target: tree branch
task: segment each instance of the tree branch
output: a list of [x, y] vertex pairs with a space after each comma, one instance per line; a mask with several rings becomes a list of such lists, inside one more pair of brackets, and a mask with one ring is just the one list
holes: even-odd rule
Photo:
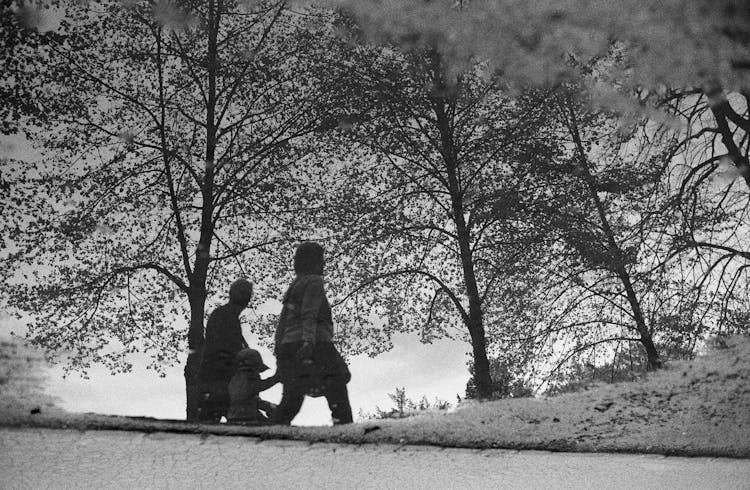
[[376, 275], [361, 283], [341, 300], [337, 302], [334, 306], [342, 303], [352, 296], [369, 286], [381, 280], [402, 275], [421, 275], [431, 280], [437, 284], [440, 290], [446, 293], [456, 306], [464, 322], [469, 322], [469, 316], [459, 299], [445, 283], [436, 276], [426, 271], [417, 269], [401, 269], [403, 270], [392, 271]]

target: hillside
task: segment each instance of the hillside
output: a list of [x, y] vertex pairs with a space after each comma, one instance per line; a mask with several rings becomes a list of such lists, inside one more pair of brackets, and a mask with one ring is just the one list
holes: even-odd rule
[[[41, 361], [19, 346], [15, 346], [15, 355], [2, 355], [2, 378], [0, 382], [0, 425], [14, 426], [72, 427], [80, 429], [109, 429], [254, 436], [266, 439], [293, 439], [361, 444], [375, 442], [436, 445], [446, 447], [536, 449], [591, 452], [635, 452], [683, 455], [750, 457], [750, 338], [734, 338], [691, 362], [676, 362], [640, 381], [598, 386], [583, 391], [550, 398], [504, 400], [463, 405], [450, 413], [432, 413], [404, 419], [369, 421], [344, 427], [240, 427], [223, 424], [210, 426], [142, 418], [66, 413], [54, 407], [54, 403], [37, 388], [40, 377], [32, 373], [41, 366]], [[13, 351], [4, 345], [3, 352]]]

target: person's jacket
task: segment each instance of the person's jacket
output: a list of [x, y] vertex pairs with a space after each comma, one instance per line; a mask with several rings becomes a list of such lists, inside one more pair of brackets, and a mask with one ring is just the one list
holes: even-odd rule
[[277, 347], [283, 344], [303, 341], [312, 343], [333, 341], [333, 325], [331, 309], [324, 290], [324, 283], [322, 275], [309, 274], [297, 276], [285, 294], [275, 337], [275, 343]]
[[241, 349], [246, 348], [247, 344], [242, 334], [239, 316], [243, 307], [230, 303], [216, 308], [209, 317], [206, 326], [205, 339], [199, 377], [204, 380], [230, 380], [236, 369], [236, 363], [235, 356]]
[[228, 387], [230, 399], [230, 406], [227, 415], [227, 421], [258, 421], [263, 420], [263, 416], [258, 410], [270, 411], [274, 408], [273, 404], [263, 400], [259, 397], [259, 393], [266, 390], [274, 385], [279, 381], [275, 375], [262, 381], [258, 372], [251, 368], [240, 366], [230, 381]]

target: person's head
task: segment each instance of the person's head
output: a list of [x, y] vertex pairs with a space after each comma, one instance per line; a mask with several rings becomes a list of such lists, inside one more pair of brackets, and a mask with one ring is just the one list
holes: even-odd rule
[[253, 291], [253, 287], [252, 283], [245, 279], [238, 279], [231, 284], [229, 291], [229, 302], [244, 307], [248, 305], [252, 297]]
[[315, 242], [302, 242], [297, 248], [294, 257], [294, 270], [298, 275], [311, 274], [317, 274], [322, 275], [325, 263], [323, 246]]
[[246, 348], [239, 351], [236, 355], [237, 366], [241, 369], [260, 373], [269, 369], [269, 367], [263, 363], [262, 356], [257, 350]]

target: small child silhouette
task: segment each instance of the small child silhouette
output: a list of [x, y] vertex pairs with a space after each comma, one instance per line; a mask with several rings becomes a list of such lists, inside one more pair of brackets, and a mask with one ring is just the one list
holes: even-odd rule
[[274, 417], [276, 405], [261, 399], [259, 394], [279, 382], [279, 378], [276, 374], [264, 380], [260, 379], [260, 373], [269, 369], [264, 363], [259, 352], [253, 349], [246, 348], [238, 352], [236, 356], [237, 364], [237, 370], [229, 383], [228, 389], [230, 398], [230, 405], [227, 417], [228, 422], [234, 424], [259, 425], [270, 424]]

